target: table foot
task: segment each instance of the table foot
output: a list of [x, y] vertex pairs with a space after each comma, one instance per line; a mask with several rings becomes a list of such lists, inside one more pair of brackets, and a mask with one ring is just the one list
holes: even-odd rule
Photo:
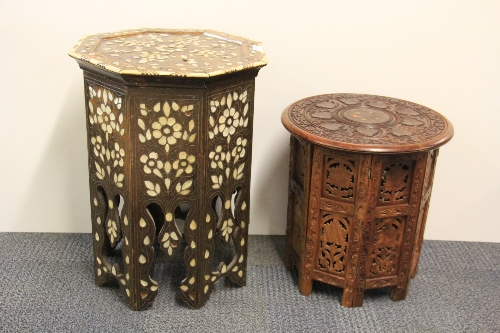
[[[103, 186], [97, 186], [92, 192], [94, 264], [95, 282], [99, 287], [114, 280], [118, 282], [120, 288], [126, 299], [129, 306], [134, 310], [142, 310], [150, 306], [157, 294], [158, 284], [150, 278], [149, 273], [151, 265], [154, 259], [154, 251], [152, 246], [155, 236], [155, 227], [154, 222], [150, 216], [140, 217], [137, 223], [139, 237], [132, 237], [132, 229], [133, 223], [127, 202], [123, 202], [123, 209], [119, 209], [123, 197], [118, 194], [111, 196], [107, 195]], [[140, 244], [132, 244], [136, 241]], [[137, 249], [132, 252], [132, 248]]]
[[301, 294], [305, 296], [309, 296], [311, 294], [312, 290], [312, 279], [306, 276], [301, 272], [303, 271], [299, 269], [298, 283], [298, 287]]
[[397, 286], [392, 288], [391, 296], [392, 301], [397, 301], [404, 300], [406, 299], [409, 287], [409, 286], [407, 283], [403, 288], [397, 287]]

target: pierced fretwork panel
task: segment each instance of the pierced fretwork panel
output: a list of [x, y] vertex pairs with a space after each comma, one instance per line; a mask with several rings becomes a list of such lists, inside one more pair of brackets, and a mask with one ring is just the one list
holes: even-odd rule
[[399, 162], [390, 162], [384, 164], [382, 168], [381, 183], [380, 195], [379, 200], [379, 204], [385, 205], [398, 204], [403, 204], [407, 203], [410, 195], [411, 185], [411, 180], [413, 176], [413, 161]]
[[370, 255], [371, 259], [370, 275], [374, 277], [389, 276], [397, 275], [397, 270], [401, 245], [403, 236], [404, 226], [406, 221], [406, 217], [396, 217], [396, 218], [377, 219], [372, 241], [372, 250]]
[[332, 198], [346, 202], [353, 202], [354, 200], [356, 181], [356, 161], [347, 158], [339, 157], [326, 157], [324, 172], [324, 178], [323, 195]]
[[345, 275], [347, 258], [346, 258], [349, 239], [348, 238], [350, 227], [350, 217], [348, 217], [323, 211], [321, 211], [321, 218], [320, 241], [318, 256], [318, 264], [319, 268], [324, 270], [341, 275]]

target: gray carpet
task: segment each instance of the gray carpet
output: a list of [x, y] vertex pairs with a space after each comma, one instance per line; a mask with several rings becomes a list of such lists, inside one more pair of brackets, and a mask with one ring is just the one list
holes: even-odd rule
[[233, 286], [224, 280], [219, 281], [207, 304], [199, 310], [191, 310], [181, 302], [177, 292], [182, 269], [179, 262], [167, 263], [161, 254], [154, 268], [153, 278], [159, 282], [160, 290], [154, 305], [146, 311], [134, 312], [127, 307], [117, 287], [98, 287], [93, 284], [91, 234], [68, 234], [0, 233], [0, 332], [285, 332], [500, 332], [500, 244], [461, 242], [424, 241], [418, 277], [412, 281], [407, 301], [392, 302], [389, 297], [390, 289], [367, 290], [362, 308], [344, 308], [340, 306], [341, 289], [315, 282], [312, 294], [308, 297], [301, 296], [296, 286], [297, 278], [296, 272], [288, 272], [283, 265], [284, 236], [251, 236], [249, 242], [248, 286], [242, 288]]

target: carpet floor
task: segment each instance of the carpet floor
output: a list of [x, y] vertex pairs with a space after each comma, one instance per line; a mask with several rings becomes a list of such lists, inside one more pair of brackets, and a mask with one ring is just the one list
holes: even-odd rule
[[500, 332], [500, 243], [424, 241], [417, 279], [412, 280], [406, 301], [392, 302], [389, 297], [390, 288], [366, 291], [362, 308], [344, 308], [340, 306], [342, 290], [322, 283], [314, 283], [312, 294], [308, 297], [302, 296], [297, 289], [297, 273], [287, 271], [283, 265], [284, 247], [284, 236], [250, 236], [247, 287], [237, 287], [222, 279], [216, 285], [208, 302], [199, 310], [190, 309], [181, 300], [177, 292], [182, 270], [181, 260], [166, 261], [164, 255], [158, 254], [152, 276], [159, 284], [159, 293], [154, 304], [146, 311], [138, 312], [129, 310], [117, 286], [97, 287], [93, 281], [92, 240], [89, 234], [0, 233], [0, 332], [287, 332]]

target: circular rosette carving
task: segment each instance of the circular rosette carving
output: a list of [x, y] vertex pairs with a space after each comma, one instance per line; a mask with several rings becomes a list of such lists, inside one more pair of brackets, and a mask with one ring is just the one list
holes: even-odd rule
[[453, 134], [453, 129], [450, 123], [438, 113], [426, 107], [406, 101], [381, 96], [352, 94], [331, 94], [310, 97], [294, 103], [283, 112], [282, 119], [284, 125], [294, 135], [331, 148], [359, 151], [396, 152], [403, 150], [408, 151], [418, 151], [436, 148], [450, 140]]

